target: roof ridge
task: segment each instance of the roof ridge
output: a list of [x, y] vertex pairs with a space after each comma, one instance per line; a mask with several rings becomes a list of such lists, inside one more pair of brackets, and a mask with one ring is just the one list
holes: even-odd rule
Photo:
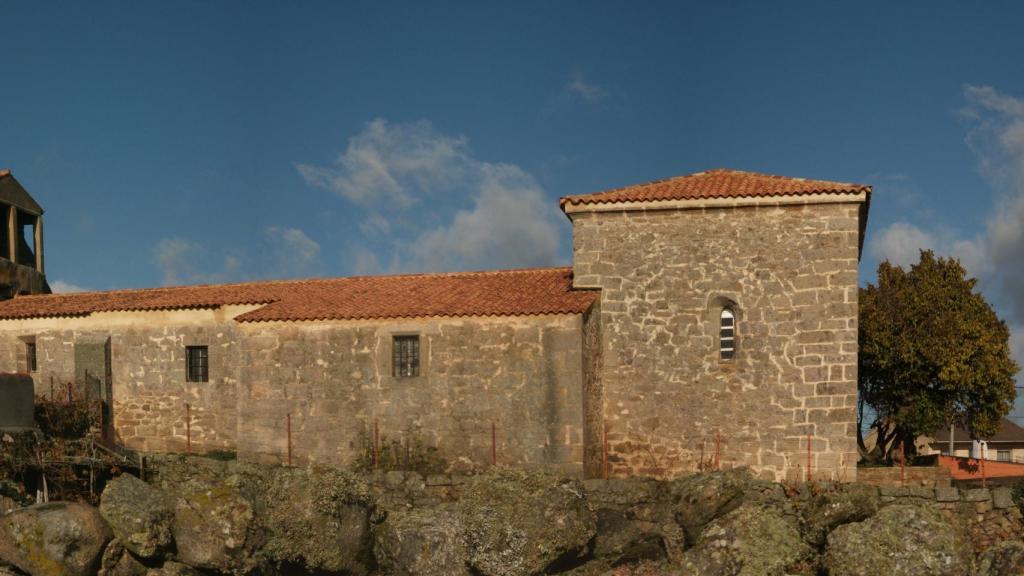
[[0, 169], [0, 178], [3, 178], [11, 175], [11, 173], [10, 169]]
[[[418, 278], [433, 277], [449, 277], [528, 273], [546, 272], [559, 270], [572, 271], [572, 266], [559, 266], [557, 267], [543, 267], [470, 271], [432, 272], [348, 276], [292, 279], [273, 279], [214, 284], [195, 284], [140, 288], [123, 288], [108, 290], [97, 290], [52, 294], [38, 294], [19, 296], [17, 300], [39, 299], [56, 297], [71, 297], [100, 294], [109, 295], [195, 289], [251, 287], [286, 284], [318, 284], [350, 280]], [[269, 303], [278, 300], [274, 298], [265, 300]]]
[[[602, 190], [590, 193], [572, 194], [561, 197], [558, 203], [564, 208], [567, 203], [601, 203], [625, 201], [629, 198], [615, 198], [616, 195], [622, 196], [630, 193], [643, 194], [651, 194], [651, 191], [641, 192], [647, 189], [666, 185], [679, 184], [690, 180], [701, 182], [703, 178], [716, 175], [786, 182], [800, 183], [804, 185], [824, 184], [820, 192], [851, 192], [870, 191], [871, 186], [857, 183], [788, 176], [777, 174], [739, 170], [728, 168], [716, 168], [697, 172]], [[746, 196], [775, 195], [779, 196], [794, 195], [806, 195], [812, 191], [795, 189], [788, 192], [784, 190], [773, 190], [769, 187], [762, 192], [735, 194], [740, 197]], [[700, 193], [682, 193], [678, 198], [701, 197]], [[670, 193], [661, 198], [647, 198], [648, 201], [672, 199]], [[700, 188], [699, 182], [692, 185]], [[713, 198], [722, 194], [711, 194]]]

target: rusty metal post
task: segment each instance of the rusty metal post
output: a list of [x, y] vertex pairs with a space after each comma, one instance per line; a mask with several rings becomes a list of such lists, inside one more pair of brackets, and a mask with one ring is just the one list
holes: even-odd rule
[[66, 393], [67, 397], [66, 400], [66, 404], [70, 404], [72, 401], [72, 384], [73, 383], [70, 382], [66, 383]]
[[292, 439], [291, 414], [289, 412], [286, 417], [287, 425], [287, 461], [289, 468], [293, 463], [292, 446], [293, 448]]
[[722, 452], [721, 441], [721, 437], [720, 432], [716, 432], [716, 469], [721, 471]]
[[373, 443], [373, 469], [377, 471], [379, 464], [379, 421], [376, 417], [374, 420]]
[[186, 402], [186, 442], [187, 440], [186, 449], [187, 453], [191, 453], [191, 411], [190, 404]]
[[492, 419], [491, 424], [491, 462], [492, 466], [495, 466], [497, 462], [496, 457], [496, 424]]
[[811, 434], [808, 434], [807, 439], [807, 455], [806, 478], [806, 482], [811, 482], [812, 476], [812, 438]]
[[905, 467], [906, 459], [904, 449], [904, 445], [903, 441], [901, 441], [898, 448], [899, 452], [900, 464], [900, 478], [901, 486], [905, 484]]
[[608, 458], [608, 427], [607, 422], [604, 422], [603, 427], [602, 454], [602, 473], [604, 479], [608, 479], [609, 475]]

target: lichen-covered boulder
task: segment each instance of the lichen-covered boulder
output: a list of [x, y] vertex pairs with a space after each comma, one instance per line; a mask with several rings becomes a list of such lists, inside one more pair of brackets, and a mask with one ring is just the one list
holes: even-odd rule
[[761, 492], [768, 490], [766, 483], [755, 479], [745, 467], [697, 474], [681, 478], [669, 483], [667, 487], [676, 522], [684, 529], [687, 543], [691, 545], [696, 543], [705, 525], [739, 507], [745, 502], [760, 499]]
[[333, 469], [313, 469], [278, 468], [264, 472], [260, 478], [248, 477], [249, 489], [257, 500], [261, 511], [260, 521], [267, 537], [260, 553], [271, 562], [301, 566], [310, 571], [335, 572], [358, 575], [367, 573], [373, 558], [370, 518], [374, 508], [369, 487], [365, 482], [348, 471]]
[[799, 508], [801, 530], [806, 540], [814, 546], [819, 547], [825, 544], [828, 534], [838, 526], [849, 523], [862, 521], [874, 515], [879, 510], [879, 497], [877, 488], [873, 486], [859, 485], [844, 485], [837, 490], [827, 490], [809, 495]]
[[787, 573], [787, 569], [809, 558], [812, 554], [810, 547], [804, 542], [794, 521], [782, 515], [779, 511], [756, 504], [746, 504], [706, 524], [694, 546], [685, 553], [683, 561], [684, 572], [698, 574], [702, 576], [780, 576]]
[[172, 524], [174, 517], [174, 508], [171, 500], [162, 492], [130, 474], [124, 474], [108, 482], [101, 497], [100, 512], [112, 529], [115, 536], [124, 547], [140, 558], [155, 558], [171, 550], [173, 542], [172, 531]]
[[552, 565], [571, 564], [584, 555], [588, 544], [596, 530], [596, 522], [579, 480], [561, 478], [548, 472], [498, 468], [471, 480], [466, 486], [457, 507], [462, 523], [471, 565], [484, 576], [522, 576], [542, 573]]
[[81, 503], [54, 502], [18, 509], [0, 517], [0, 559], [34, 576], [90, 576], [97, 571], [101, 554], [112, 537], [111, 531], [95, 508]]
[[115, 537], [107, 546], [102, 556], [98, 576], [144, 576], [148, 570], [142, 563], [130, 554], [120, 542]]
[[617, 510], [605, 508], [597, 510], [597, 532], [593, 542], [592, 554], [595, 558], [609, 559], [616, 563], [636, 563], [644, 560], [651, 561], [665, 559], [667, 555], [659, 524], [638, 519], [628, 510]]
[[975, 576], [1019, 576], [1024, 575], [1024, 544], [1019, 541], [1007, 541], [992, 546], [980, 555], [976, 562]]
[[462, 536], [461, 524], [458, 516], [450, 505], [389, 511], [385, 520], [375, 528], [374, 549], [379, 569], [384, 573], [395, 576], [450, 576], [469, 575], [468, 554]]
[[822, 561], [829, 576], [874, 576], [882, 574], [893, 576], [912, 576], [926, 574], [933, 576], [962, 576], [968, 574], [972, 563], [972, 556], [965, 530], [955, 519], [947, 518], [932, 506], [894, 505], [883, 508], [875, 515], [862, 522], [846, 524], [838, 527], [827, 538], [827, 549]]
[[145, 576], [204, 576], [201, 572], [192, 567], [185, 564], [173, 561], [168, 561], [158, 568], [148, 570]]
[[239, 478], [236, 474], [221, 478], [207, 478], [195, 477], [177, 486], [175, 508], [172, 529], [177, 551], [177, 559], [193, 567], [224, 572], [244, 572], [254, 564], [253, 553], [254, 510], [252, 504], [244, 497], [239, 488]]

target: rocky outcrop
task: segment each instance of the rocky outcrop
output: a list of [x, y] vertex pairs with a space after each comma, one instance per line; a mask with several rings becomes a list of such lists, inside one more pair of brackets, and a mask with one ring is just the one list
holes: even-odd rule
[[194, 567], [222, 572], [245, 571], [255, 563], [253, 556], [256, 547], [250, 534], [253, 530], [254, 515], [253, 506], [241, 493], [238, 486], [238, 476], [231, 475], [220, 479], [197, 477], [183, 483], [175, 493], [173, 532], [178, 560]]
[[154, 558], [170, 551], [173, 545], [172, 532], [172, 524], [174, 517], [174, 509], [169, 498], [157, 489], [131, 475], [125, 474], [107, 483], [101, 498], [100, 513], [110, 526], [120, 544], [137, 556], [144, 558]]
[[367, 573], [372, 562], [372, 544], [370, 526], [372, 507], [368, 487], [364, 481], [349, 472], [335, 469], [311, 469], [277, 468], [274, 473], [250, 486], [250, 490], [259, 489], [259, 493], [254, 493], [262, 513], [259, 520], [266, 536], [261, 552], [269, 561], [299, 566], [311, 571], [334, 572], [356, 575]]
[[486, 576], [522, 576], [544, 573], [548, 567], [574, 564], [586, 554], [588, 544], [596, 532], [596, 519], [588, 506], [582, 483], [542, 472], [508, 469], [498, 469], [472, 479], [466, 487], [457, 505], [471, 564], [478, 572]]
[[28, 507], [0, 516], [0, 575], [211, 576], [278, 574], [433, 576], [530, 576], [548, 574], [575, 576], [685, 576], [860, 575], [1010, 576], [1024, 574], [1024, 548], [1013, 530], [978, 539], [978, 527], [1000, 519], [1012, 524], [1020, 520], [1019, 510], [1001, 493], [984, 490], [926, 492], [912, 487], [884, 490], [866, 486], [819, 483], [785, 486], [754, 479], [744, 470], [727, 470], [671, 481], [624, 479], [579, 481], [542, 471], [498, 468], [471, 478], [420, 476], [412, 473], [358, 474], [332, 469], [303, 469], [170, 456], [168, 466], [152, 465], [153, 482], [146, 484], [128, 476], [109, 482], [99, 511], [82, 504], [57, 503]]
[[366, 574], [373, 561], [369, 520], [373, 507], [369, 489], [365, 481], [348, 471], [333, 469], [305, 469], [167, 456], [154, 464], [157, 485], [176, 499], [174, 533], [179, 560], [197, 568], [225, 572], [244, 573], [265, 565], [312, 571]]
[[687, 543], [692, 546], [697, 542], [704, 528], [711, 520], [724, 515], [746, 503], [783, 503], [785, 498], [780, 486], [776, 484], [754, 479], [747, 468], [737, 468], [693, 475], [676, 480], [667, 484], [667, 489], [675, 520], [684, 530]]
[[974, 576], [1019, 576], [1024, 573], [1024, 543], [1017, 541], [1008, 541], [996, 545], [981, 554], [978, 559]]
[[433, 507], [401, 509], [388, 512], [385, 520], [376, 527], [374, 548], [378, 569], [383, 573], [396, 576], [452, 576], [469, 575], [468, 552], [463, 540], [463, 530], [459, 516], [451, 505], [441, 505]]
[[798, 503], [801, 531], [807, 541], [815, 547], [820, 547], [825, 544], [827, 536], [837, 527], [847, 523], [863, 521], [876, 513], [880, 505], [878, 491], [875, 487], [859, 485], [849, 485], [836, 488], [811, 484], [805, 487], [806, 498]]
[[101, 555], [112, 536], [111, 531], [95, 508], [84, 504], [60, 502], [36, 505], [16, 510], [0, 517], [0, 559], [34, 576], [89, 576], [96, 573]]
[[693, 548], [686, 552], [683, 563], [685, 570], [704, 576], [781, 576], [788, 573], [787, 569], [797, 565], [811, 556], [811, 549], [802, 539], [794, 522], [776, 510], [754, 504], [746, 504], [709, 523], [705, 526]]
[[597, 532], [591, 544], [591, 553], [597, 559], [615, 566], [634, 563], [663, 561], [670, 556], [679, 559], [685, 546], [683, 531], [676, 523], [661, 483], [651, 480], [633, 480], [612, 479], [608, 480], [589, 480], [584, 483], [589, 504], [596, 514]]
[[148, 571], [147, 567], [129, 553], [121, 543], [116, 538], [110, 542], [103, 553], [98, 576], [143, 576]]
[[168, 561], [158, 568], [149, 570], [145, 576], [204, 576], [204, 574], [192, 567], [185, 564], [173, 561]]
[[924, 574], [935, 576], [962, 576], [969, 573], [972, 562], [970, 547], [963, 527], [945, 517], [932, 506], [894, 505], [882, 509], [877, 514], [862, 522], [840, 526], [828, 536], [827, 550], [822, 562], [830, 576], [875, 576], [881, 574], [896, 576], [913, 576]]

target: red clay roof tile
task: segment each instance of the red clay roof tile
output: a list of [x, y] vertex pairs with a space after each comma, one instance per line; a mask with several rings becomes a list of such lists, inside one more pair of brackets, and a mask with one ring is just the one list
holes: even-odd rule
[[596, 299], [596, 292], [572, 289], [572, 268], [552, 268], [479, 272], [350, 277], [346, 278], [258, 282], [238, 284], [192, 286], [98, 292], [26, 296], [0, 302], [0, 319], [85, 316], [97, 312], [215, 308], [223, 305], [242, 304], [264, 304], [259, 308], [236, 317], [239, 322], [377, 319], [415, 317], [508, 316], [550, 314], [577, 314], [585, 312]]
[[723, 169], [717, 169], [589, 194], [561, 197], [560, 204], [564, 209], [567, 204], [573, 205], [655, 201], [724, 198], [779, 196], [819, 194], [858, 194], [871, 191], [871, 187], [866, 185], [813, 180]]

